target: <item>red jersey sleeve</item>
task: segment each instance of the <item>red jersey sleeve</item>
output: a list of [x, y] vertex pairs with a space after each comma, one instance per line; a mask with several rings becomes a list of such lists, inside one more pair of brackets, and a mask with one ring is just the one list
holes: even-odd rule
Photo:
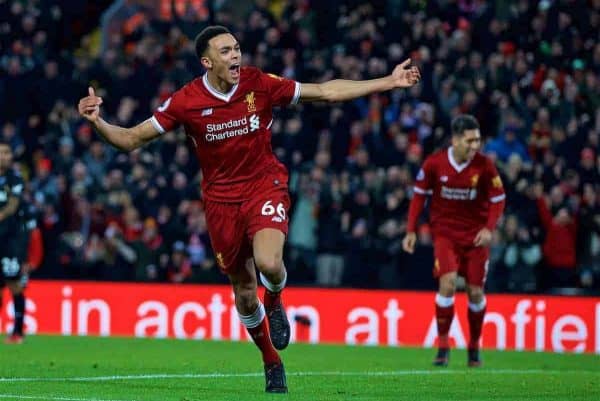
[[433, 185], [435, 175], [432, 160], [431, 158], [427, 158], [418, 173], [415, 179], [414, 191], [414, 195], [410, 202], [407, 223], [407, 232], [415, 232], [418, 218], [423, 209], [425, 204], [426, 196], [433, 193]]
[[490, 205], [486, 227], [491, 230], [495, 228], [499, 219], [503, 212], [505, 205], [505, 194], [501, 178], [492, 160], [487, 158], [487, 163], [486, 174], [484, 184], [486, 187], [486, 191]]
[[488, 199], [491, 203], [498, 203], [505, 200], [505, 193], [502, 181], [500, 176], [492, 160], [487, 158], [486, 174], [484, 184], [486, 188]]
[[185, 107], [184, 97], [181, 91], [177, 91], [160, 106], [156, 110], [150, 120], [153, 125], [159, 132], [164, 133], [176, 129], [179, 125], [183, 123], [183, 119]]
[[282, 106], [299, 103], [298, 102], [300, 95], [300, 83], [296, 81], [285, 78], [275, 75], [261, 72], [261, 80], [269, 95], [272, 105], [277, 106]]
[[417, 175], [415, 180], [414, 191], [416, 194], [425, 195], [431, 195], [433, 192], [433, 185], [435, 181], [435, 166], [431, 158], [427, 158], [423, 164]]

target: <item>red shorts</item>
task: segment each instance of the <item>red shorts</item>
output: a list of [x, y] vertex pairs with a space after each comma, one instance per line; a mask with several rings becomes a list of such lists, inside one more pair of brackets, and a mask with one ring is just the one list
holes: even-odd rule
[[464, 246], [458, 245], [446, 238], [439, 237], [434, 239], [434, 254], [435, 258], [433, 274], [436, 279], [447, 273], [456, 272], [464, 278], [468, 284], [483, 287], [487, 274], [489, 262], [489, 247]]
[[232, 273], [244, 265], [247, 259], [252, 257], [252, 239], [259, 230], [267, 228], [274, 228], [287, 235], [288, 229], [288, 213], [290, 205], [290, 200], [287, 187], [271, 187], [263, 191], [257, 191], [258, 195], [250, 200], [234, 203], [217, 202], [206, 200], [205, 207], [206, 223], [217, 263], [222, 271], [226, 274]]

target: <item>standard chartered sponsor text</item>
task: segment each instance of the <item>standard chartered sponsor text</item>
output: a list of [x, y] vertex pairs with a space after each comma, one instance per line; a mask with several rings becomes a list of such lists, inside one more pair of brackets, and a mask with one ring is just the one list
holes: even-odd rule
[[[229, 122], [221, 123], [207, 124], [206, 127], [207, 134], [205, 136], [206, 141], [210, 142], [248, 134], [258, 128], [253, 126], [249, 129], [248, 124], [248, 117], [244, 116], [243, 118], [227, 121]], [[258, 116], [252, 114], [250, 121], [256, 120], [258, 123]]]
[[243, 127], [245, 128], [238, 129], [236, 130], [226, 131], [216, 134], [206, 134], [206, 140], [209, 142], [217, 140], [221, 140], [232, 137], [238, 136], [245, 135], [249, 133], [249, 131], [248, 127]]
[[472, 200], [476, 198], [477, 193], [476, 189], [462, 188], [450, 188], [442, 185], [441, 192], [441, 197], [446, 199], [455, 200]]

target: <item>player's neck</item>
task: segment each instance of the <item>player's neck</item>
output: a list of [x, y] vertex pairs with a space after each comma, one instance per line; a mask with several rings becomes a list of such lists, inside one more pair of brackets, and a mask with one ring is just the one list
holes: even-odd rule
[[207, 73], [207, 80], [210, 86], [216, 91], [223, 94], [226, 94], [230, 92], [234, 85], [229, 84], [228, 82], [219, 78], [216, 74], [211, 74], [211, 72]]
[[458, 154], [457, 150], [453, 145], [451, 148], [452, 159], [453, 158], [455, 162], [459, 165], [461, 165], [468, 162], [469, 160], [466, 158], [466, 154], [464, 157]]

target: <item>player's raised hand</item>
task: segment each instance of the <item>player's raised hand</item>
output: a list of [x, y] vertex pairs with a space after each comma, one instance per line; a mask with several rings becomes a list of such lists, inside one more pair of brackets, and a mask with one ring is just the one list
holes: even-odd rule
[[477, 234], [473, 242], [475, 246], [478, 246], [485, 247], [490, 245], [492, 238], [492, 233], [489, 229], [484, 227]]
[[100, 107], [103, 101], [101, 97], [96, 96], [93, 88], [89, 86], [88, 91], [88, 95], [80, 100], [78, 106], [78, 110], [81, 116], [82, 116], [92, 123], [96, 122], [99, 117]]
[[402, 242], [402, 246], [403, 250], [410, 254], [414, 253], [415, 246], [416, 244], [416, 240], [417, 238], [416, 233], [412, 232], [408, 232], [404, 238]]
[[395, 67], [391, 75], [394, 80], [394, 86], [399, 88], [403, 88], [410, 87], [414, 85], [420, 81], [421, 75], [419, 69], [415, 66], [410, 66], [411, 60], [410, 58]]

